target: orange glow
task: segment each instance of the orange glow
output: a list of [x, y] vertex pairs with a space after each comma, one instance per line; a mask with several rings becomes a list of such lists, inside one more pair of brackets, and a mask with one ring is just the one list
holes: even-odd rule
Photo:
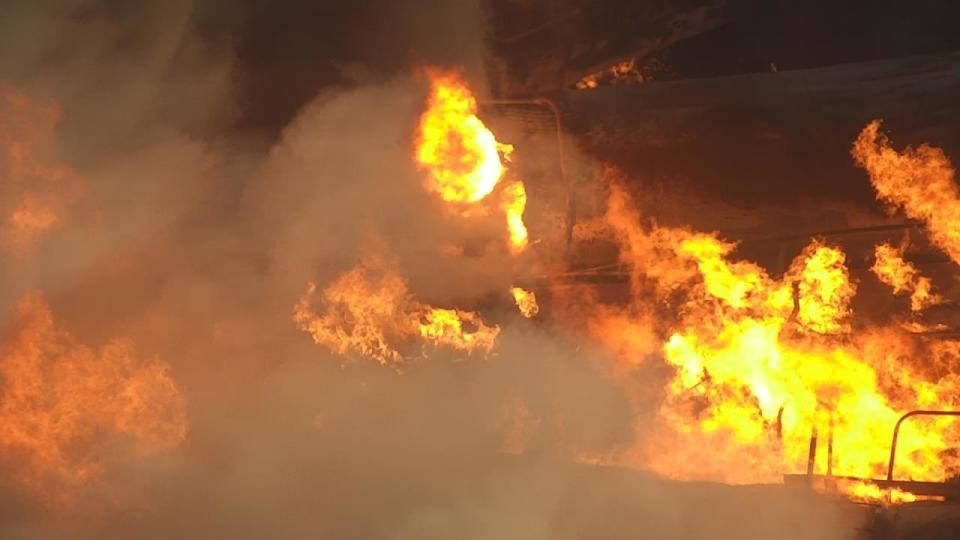
[[64, 213], [77, 198], [80, 188], [79, 177], [73, 170], [54, 162], [55, 130], [60, 118], [60, 111], [51, 104], [35, 101], [0, 83], [0, 179], [0, 213], [3, 217], [0, 227], [0, 247], [22, 255], [44, 234], [61, 225]]
[[852, 154], [857, 163], [868, 171], [878, 199], [890, 205], [891, 209], [902, 209], [907, 216], [924, 222], [932, 242], [942, 249], [955, 262], [960, 262], [960, 196], [955, 180], [955, 171], [948, 158], [941, 149], [925, 145], [914, 148], [908, 147], [901, 152], [895, 151], [886, 135], [880, 132], [880, 120], [875, 120], [864, 128], [853, 147]]
[[639, 71], [636, 65], [636, 59], [629, 59], [617, 63], [597, 72], [591, 73], [580, 79], [575, 85], [575, 89], [586, 90], [598, 88], [602, 83], [615, 84], [631, 83], [635, 84], [644, 82], [643, 74]]
[[336, 278], [318, 295], [316, 286], [312, 283], [296, 305], [293, 318], [299, 328], [311, 334], [315, 342], [341, 356], [357, 356], [375, 360], [382, 364], [399, 365], [412, 359], [416, 348], [428, 344], [469, 353], [476, 351], [489, 352], [493, 347], [500, 329], [496, 326], [487, 326], [476, 313], [461, 310], [434, 308], [417, 301], [409, 291], [406, 281], [395, 272], [392, 264], [381, 256], [367, 256], [358, 266]]
[[104, 454], [123, 440], [136, 445], [141, 453], [170, 450], [185, 439], [187, 431], [185, 403], [165, 364], [157, 360], [141, 361], [135, 358], [131, 345], [118, 339], [97, 350], [75, 343], [70, 336], [55, 326], [50, 310], [39, 295], [29, 295], [19, 304], [12, 332], [0, 351], [0, 377], [4, 390], [0, 395], [0, 447], [7, 456], [24, 460], [16, 470], [17, 480], [57, 499], [69, 496], [71, 490], [96, 480], [103, 467]]
[[840, 492], [855, 501], [867, 503], [879, 503], [889, 505], [911, 503], [921, 501], [945, 501], [944, 497], [938, 496], [917, 495], [899, 488], [889, 488], [885, 489], [872, 482], [862, 481], [841, 482], [837, 487]]
[[921, 311], [927, 307], [941, 302], [942, 298], [932, 292], [932, 282], [929, 277], [922, 276], [917, 268], [903, 258], [903, 250], [895, 248], [888, 244], [880, 244], [875, 247], [875, 262], [871, 269], [880, 281], [890, 286], [896, 294], [910, 293], [911, 309], [916, 312]]
[[518, 287], [512, 287], [510, 291], [521, 314], [526, 318], [531, 318], [537, 315], [539, 311], [539, 307], [534, 292]]

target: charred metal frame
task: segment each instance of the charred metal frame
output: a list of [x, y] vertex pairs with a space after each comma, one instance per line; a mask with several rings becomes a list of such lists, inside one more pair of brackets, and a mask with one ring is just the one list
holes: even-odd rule
[[914, 416], [945, 416], [960, 417], [960, 411], [932, 410], [913, 410], [900, 417], [895, 426], [892, 439], [886, 482], [893, 482], [893, 474], [900, 427], [905, 420]]
[[573, 187], [567, 179], [566, 167], [564, 153], [562, 121], [560, 111], [555, 102], [547, 98], [540, 97], [531, 99], [499, 99], [480, 101], [479, 105], [531, 105], [543, 107], [550, 110], [554, 118], [560, 175], [562, 181], [566, 188], [567, 202], [566, 241], [568, 248], [572, 240], [572, 234], [575, 217], [574, 212], [574, 206]]
[[901, 489], [919, 495], [941, 497], [945, 500], [951, 500], [960, 499], [960, 483], [952, 482], [939, 482], [904, 480], [894, 480], [893, 474], [900, 428], [903, 422], [909, 418], [916, 416], [941, 416], [960, 417], [960, 411], [936, 410], [912, 410], [902, 415], [896, 423], [893, 432], [887, 474], [885, 479], [874, 479], [845, 476], [835, 476], [832, 469], [834, 421], [831, 413], [828, 437], [828, 462], [826, 475], [816, 475], [815, 466], [818, 441], [818, 431], [816, 425], [812, 429], [806, 474], [790, 474], [783, 476], [786, 482], [803, 481], [810, 486], [815, 478], [823, 478], [867, 482], [875, 484], [882, 489]]

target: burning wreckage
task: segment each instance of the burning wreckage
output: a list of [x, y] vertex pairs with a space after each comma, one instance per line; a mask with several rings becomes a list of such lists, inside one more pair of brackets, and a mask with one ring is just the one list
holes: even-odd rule
[[[534, 278], [548, 314], [579, 325], [622, 360], [625, 372], [654, 357], [672, 367], [653, 427], [644, 428], [651, 448], [591, 462], [637, 467], [681, 481], [717, 481], [733, 484], [784, 482], [784, 489], [808, 489], [877, 510], [861, 533], [868, 538], [953, 538], [960, 532], [960, 409], [955, 351], [958, 324], [952, 290], [960, 257], [960, 192], [951, 158], [960, 152], [960, 142], [951, 126], [960, 114], [960, 57], [955, 53], [919, 54], [897, 58], [850, 56], [846, 61], [792, 58], [793, 70], [755, 59], [756, 67], [733, 66], [733, 74], [688, 63], [697, 49], [728, 45], [730, 24], [749, 25], [724, 2], [695, 2], [686, 10], [667, 7], [651, 21], [661, 24], [615, 56], [606, 40], [599, 46], [606, 58], [591, 57], [588, 35], [571, 38], [570, 20], [586, 16], [584, 5], [543, 19], [532, 31], [493, 41], [491, 88], [512, 95], [480, 105], [493, 119], [537, 147], [530, 193], [563, 189], [562, 238], [552, 248], [566, 253], [561, 272]], [[572, 170], [564, 155], [564, 143], [603, 165]], [[537, 188], [533, 176], [551, 169], [554, 188]], [[672, 72], [664, 61], [686, 62], [692, 77]], [[531, 41], [540, 65], [532, 69], [529, 51]]]
[[[597, 121], [633, 122], [622, 109], [642, 102], [643, 117], [664, 113], [692, 88], [646, 87], [547, 97], [478, 100], [456, 72], [429, 71], [430, 95], [418, 129], [414, 158], [424, 174], [424, 188], [461, 218], [501, 220], [500, 243], [515, 259], [533, 261], [508, 292], [521, 316], [579, 328], [619, 360], [607, 369], [627, 387], [642, 363], [664, 362], [671, 368], [653, 424], [642, 429], [646, 446], [614, 455], [580, 455], [582, 462], [649, 470], [667, 479], [745, 484], [784, 483], [783, 489], [808, 489], [879, 510], [864, 534], [930, 534], [960, 528], [958, 355], [958, 346], [944, 317], [952, 303], [949, 290], [925, 274], [919, 264], [941, 251], [957, 263], [960, 196], [948, 156], [936, 146], [895, 147], [877, 120], [868, 120], [847, 147], [851, 166], [890, 213], [875, 223], [840, 227], [820, 217], [806, 234], [790, 232], [798, 223], [762, 223], [778, 217], [747, 214], [730, 218], [759, 223], [758, 230], [736, 231], [742, 242], [728, 241], [723, 234], [659, 221], [665, 207], [671, 220], [705, 220], [704, 200], [686, 199], [688, 192], [649, 194], [607, 153], [598, 169], [571, 170], [563, 147], [594, 144], [589, 128], [579, 135], [565, 126]], [[373, 250], [362, 263], [321, 290], [312, 282], [296, 307], [295, 322], [318, 343], [344, 356], [365, 357], [402, 371], [419, 347], [444, 348], [470, 355], [494, 355], [499, 328], [476, 311], [430, 306], [413, 298], [386, 254]], [[890, 317], [882, 321], [858, 318], [858, 287], [889, 301]], [[838, 84], [849, 83], [828, 70], [758, 76], [779, 79], [765, 84], [792, 88], [794, 76]], [[522, 148], [502, 142], [481, 116], [482, 110], [517, 134], [529, 143]], [[535, 420], [504, 451], [521, 454]], [[543, 192], [554, 199], [536, 215], [526, 206]], [[932, 59], [918, 58], [894, 65], [928, 66]], [[948, 63], [960, 91], [960, 61]], [[860, 66], [874, 78], [890, 66]], [[760, 84], [719, 80], [703, 85]], [[746, 253], [773, 262], [767, 266], [746, 258]], [[565, 255], [552, 261], [537, 249]], [[794, 246], [798, 247], [787, 265], [782, 257]], [[464, 257], [463, 246], [450, 246], [451, 253]], [[521, 408], [516, 422], [531, 422]], [[608, 141], [602, 151], [615, 152]]]

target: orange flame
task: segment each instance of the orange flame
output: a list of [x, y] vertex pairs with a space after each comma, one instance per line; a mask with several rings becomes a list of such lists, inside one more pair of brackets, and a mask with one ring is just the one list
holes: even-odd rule
[[437, 346], [442, 346], [465, 352], [471, 352], [478, 349], [489, 352], [493, 348], [496, 338], [499, 333], [499, 328], [487, 326], [476, 313], [453, 309], [429, 308], [425, 313], [419, 326], [419, 332], [421, 337]]
[[[513, 146], [498, 142], [493, 134], [477, 116], [477, 102], [467, 86], [456, 75], [433, 72], [431, 76], [431, 92], [427, 108], [420, 120], [416, 158], [417, 163], [430, 173], [425, 183], [427, 189], [438, 194], [444, 201], [461, 205], [478, 204], [494, 191], [507, 171], [500, 158], [509, 159]], [[505, 214], [511, 252], [517, 255], [527, 247], [528, 232], [522, 217], [528, 200], [523, 182], [514, 180], [501, 190], [501, 208]]]
[[910, 293], [911, 310], [917, 312], [942, 301], [941, 297], [932, 293], [932, 282], [929, 277], [922, 276], [917, 268], [903, 258], [903, 249], [894, 247], [888, 244], [880, 244], [875, 247], [875, 262], [871, 269], [880, 281], [890, 286], [896, 294]]
[[906, 215], [925, 222], [931, 241], [946, 252], [954, 262], [960, 263], [960, 194], [954, 179], [955, 171], [948, 158], [941, 149], [925, 145], [915, 148], [907, 147], [902, 153], [893, 149], [888, 138], [879, 131], [881, 121], [875, 120], [865, 127], [854, 144], [852, 154], [857, 163], [866, 169], [879, 199], [894, 208], [902, 208]]
[[[643, 226], [622, 189], [613, 186], [606, 218], [620, 245], [622, 261], [631, 268], [631, 304], [625, 311], [596, 310], [590, 316], [608, 321], [589, 325], [594, 331], [618, 333], [602, 339], [630, 365], [657, 348], [649, 343], [663, 333], [662, 354], [675, 371], [658, 414], [656, 429], [645, 437], [645, 447], [620, 458], [674, 478], [722, 480], [735, 483], [779, 480], [782, 474], [805, 471], [811, 433], [833, 431], [833, 472], [839, 475], [870, 477], [884, 473], [892, 426], [904, 411], [919, 407], [948, 408], [956, 406], [957, 376], [932, 373], [910, 361], [920, 345], [893, 329], [850, 335], [851, 302], [856, 290], [839, 249], [814, 240], [794, 261], [783, 277], [777, 280], [755, 263], [730, 258], [735, 246], [711, 235], [653, 225]], [[960, 464], [949, 452], [951, 437], [950, 422], [926, 420], [903, 427], [911, 432], [903, 439], [905, 460], [898, 465], [898, 474], [918, 479], [944, 479]], [[674, 318], [655, 318], [664, 303], [675, 304]], [[638, 336], [637, 342], [616, 336]]]
[[511, 250], [515, 253], [519, 253], [526, 248], [528, 240], [528, 232], [523, 220], [523, 214], [526, 206], [527, 198], [523, 183], [519, 182], [514, 182], [505, 188], [504, 193], [505, 199], [503, 206], [506, 216], [508, 230]]
[[537, 315], [539, 311], [539, 307], [536, 298], [535, 293], [519, 287], [512, 287], [510, 291], [521, 314], [526, 318], [531, 318]]
[[134, 357], [132, 347], [124, 341], [114, 341], [98, 351], [76, 344], [70, 336], [55, 326], [51, 312], [41, 297], [35, 294], [26, 297], [19, 305], [13, 333], [0, 352], [0, 378], [3, 388], [0, 398], [0, 447], [8, 457], [19, 456], [23, 461], [17, 469], [17, 480], [57, 498], [64, 498], [64, 489], [77, 488], [95, 479], [103, 467], [101, 454], [121, 440], [132, 441], [150, 453], [178, 446], [186, 437], [187, 425], [184, 400], [170, 376], [168, 366], [158, 361], [141, 362]]
[[499, 182], [505, 171], [499, 154], [509, 155], [513, 147], [498, 142], [492, 133], [477, 116], [477, 103], [467, 86], [454, 75], [431, 73], [431, 92], [427, 109], [421, 117], [416, 155], [417, 162], [431, 173], [426, 184], [427, 189], [440, 195], [447, 202], [474, 203], [483, 199], [492, 192]]
[[468, 353], [476, 351], [490, 352], [500, 331], [499, 326], [487, 326], [476, 313], [454, 309], [433, 308], [418, 301], [409, 292], [406, 281], [394, 271], [391, 264], [382, 257], [368, 255], [358, 266], [338, 277], [324, 289], [318, 301], [316, 285], [310, 283], [306, 292], [296, 304], [293, 319], [299, 328], [311, 334], [315, 342], [342, 356], [359, 356], [375, 360], [382, 364], [399, 365], [411, 359], [411, 349], [417, 341]]

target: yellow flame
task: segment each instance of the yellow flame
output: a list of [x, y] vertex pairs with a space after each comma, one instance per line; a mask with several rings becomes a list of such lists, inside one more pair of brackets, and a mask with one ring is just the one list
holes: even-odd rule
[[[476, 350], [490, 351], [493, 347], [500, 327], [485, 325], [478, 314], [454, 309], [433, 308], [426, 312], [419, 327], [420, 336], [437, 346], [443, 346], [462, 351], [469, 352]], [[473, 326], [471, 331], [464, 327]]]
[[826, 246], [815, 240], [804, 251], [791, 269], [789, 276], [797, 281], [798, 293], [798, 309], [797, 318], [804, 328], [820, 333], [838, 333], [850, 330], [846, 321], [850, 314], [849, 303], [857, 290], [850, 280], [845, 264], [845, 255], [838, 248]]
[[406, 281], [394, 271], [391, 263], [379, 255], [367, 255], [358, 266], [340, 275], [324, 289], [317, 299], [317, 286], [311, 282], [295, 307], [293, 319], [299, 328], [309, 333], [315, 342], [341, 356], [359, 356], [375, 360], [382, 364], [398, 365], [411, 359], [410, 350], [418, 341], [469, 353], [476, 351], [490, 352], [500, 331], [498, 326], [487, 326], [477, 313], [454, 309], [433, 308], [416, 300], [409, 291]]
[[932, 495], [920, 495], [898, 488], [883, 488], [873, 482], [867, 481], [855, 481], [851, 482], [842, 482], [837, 487], [840, 492], [855, 501], [869, 503], [880, 503], [886, 505], [906, 504], [921, 501], [944, 501], [945, 497]]
[[512, 183], [504, 189], [504, 200], [503, 207], [505, 211], [511, 249], [514, 253], [518, 253], [522, 251], [526, 248], [528, 241], [528, 232], [523, 220], [523, 214], [526, 206], [527, 198], [523, 183], [518, 181]]
[[473, 203], [482, 200], [493, 191], [506, 170], [500, 160], [500, 152], [509, 155], [511, 146], [498, 143], [494, 135], [477, 116], [477, 103], [470, 91], [455, 75], [434, 73], [431, 78], [431, 92], [427, 109], [421, 116], [416, 154], [416, 161], [431, 174], [425, 184], [428, 190], [438, 193], [446, 202]]
[[[852, 334], [850, 325], [851, 301], [856, 291], [840, 249], [814, 239], [797, 257], [779, 280], [755, 263], [732, 258], [735, 246], [712, 235], [665, 227], [641, 219], [620, 187], [613, 187], [606, 217], [621, 249], [621, 261], [631, 269], [630, 304], [622, 309], [601, 308], [588, 311], [589, 327], [628, 367], [655, 353], [658, 338], [663, 356], [674, 371], [653, 427], [645, 430], [644, 446], [619, 457], [673, 478], [722, 480], [729, 482], [777, 481], [785, 474], [805, 471], [811, 432], [820, 431], [822, 445], [832, 429], [835, 474], [870, 478], [885, 472], [891, 428], [903, 412], [920, 407], [956, 409], [959, 380], [943, 362], [957, 362], [958, 351], [941, 350], [943, 369], [934, 370], [913, 360], [937, 352], [920, 353], [917, 348], [934, 346], [915, 342], [896, 327]], [[904, 425], [901, 439], [904, 461], [897, 464], [897, 474], [904, 478], [934, 480], [947, 478], [960, 464], [960, 459], [946, 454], [956, 433], [948, 420], [926, 419]], [[826, 472], [823, 448], [818, 472]]]
[[534, 291], [528, 291], [519, 287], [512, 287], [510, 291], [521, 314], [526, 318], [531, 318], [537, 315], [539, 311], [539, 308]]

